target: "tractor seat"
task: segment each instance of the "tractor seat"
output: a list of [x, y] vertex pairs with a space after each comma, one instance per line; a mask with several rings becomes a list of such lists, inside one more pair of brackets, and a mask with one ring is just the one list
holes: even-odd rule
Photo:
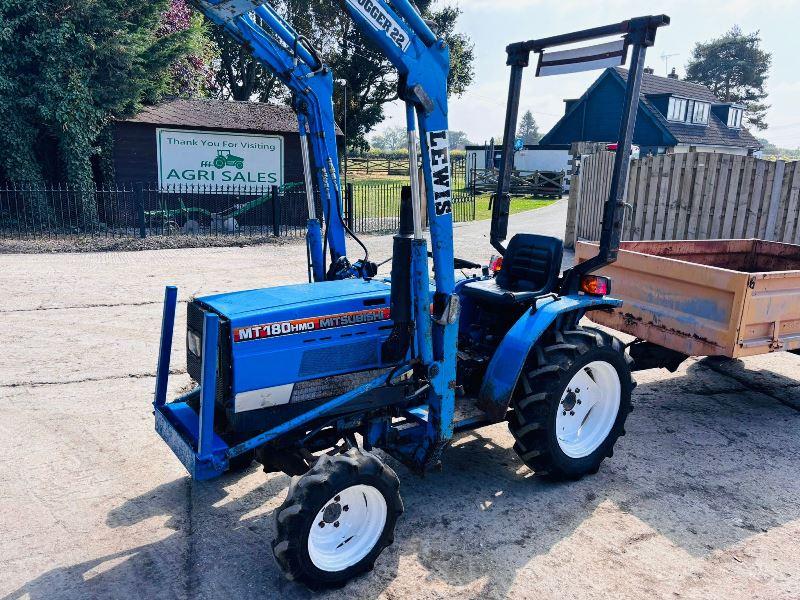
[[560, 273], [563, 254], [563, 241], [557, 238], [532, 234], [517, 234], [510, 240], [504, 256], [502, 268], [495, 278], [471, 282], [464, 285], [463, 290], [464, 295], [479, 301], [495, 304], [510, 305], [528, 303], [543, 295], [553, 291]]

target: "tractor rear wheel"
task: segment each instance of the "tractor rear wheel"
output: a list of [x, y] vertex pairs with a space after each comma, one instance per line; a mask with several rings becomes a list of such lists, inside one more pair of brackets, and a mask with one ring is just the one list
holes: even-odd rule
[[306, 474], [293, 480], [286, 500], [276, 512], [277, 537], [273, 543], [273, 554], [289, 579], [302, 582], [313, 589], [342, 586], [350, 579], [371, 569], [382, 550], [393, 542], [396, 519], [404, 512], [399, 492], [399, 481], [394, 471], [374, 455], [353, 447], [342, 455], [323, 455]]
[[578, 479], [587, 474], [595, 474], [604, 459], [613, 455], [613, 447], [619, 437], [625, 434], [625, 422], [632, 409], [631, 394], [635, 384], [631, 375], [631, 361], [618, 339], [595, 329], [577, 327], [573, 330], [552, 333], [531, 351], [518, 381], [511, 404], [513, 410], [509, 415], [509, 428], [515, 439], [514, 449], [526, 465], [538, 475], [558, 479]]

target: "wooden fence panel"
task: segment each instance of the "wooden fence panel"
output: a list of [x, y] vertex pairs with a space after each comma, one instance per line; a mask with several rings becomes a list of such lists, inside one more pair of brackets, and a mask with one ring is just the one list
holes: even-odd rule
[[[623, 223], [622, 240], [630, 240], [634, 221], [634, 214], [635, 208], [629, 202], [626, 206], [626, 212]], [[632, 161], [630, 168], [627, 186], [635, 186], [638, 179], [638, 175], [641, 165], [641, 161]], [[626, 197], [630, 198], [631, 196], [626, 187]]]
[[745, 163], [739, 187], [738, 195], [736, 200], [735, 219], [733, 234], [734, 239], [741, 238], [744, 236], [746, 223], [749, 199], [752, 194], [752, 182], [756, 159], [747, 156]]
[[784, 219], [784, 227], [779, 238], [785, 241], [791, 240], [794, 243], [800, 243], [800, 162], [793, 162], [790, 169], [793, 173], [787, 196], [787, 207], [786, 216]]
[[[800, 162], [776, 162], [737, 155], [693, 153], [652, 156], [631, 162], [626, 190], [626, 211], [622, 239], [635, 240], [742, 238], [757, 237], [790, 243], [800, 243]], [[580, 171], [570, 196], [571, 210], [575, 211], [573, 236], [566, 240], [568, 248], [577, 239], [598, 240], [602, 229], [603, 206], [609, 192], [614, 158], [613, 152], [599, 152], [582, 158]]]
[[681, 189], [681, 194], [678, 207], [677, 206], [678, 216], [675, 234], [675, 239], [685, 239], [687, 226], [689, 221], [689, 212], [691, 208], [691, 198], [696, 174], [697, 160], [697, 153], [688, 153], [686, 161], [685, 174]]
[[684, 179], [687, 175], [686, 162], [687, 154], [680, 154], [675, 156], [674, 160], [673, 179], [671, 183], [671, 189], [667, 217], [666, 228], [663, 233], [663, 239], [675, 239], [675, 230], [680, 203], [681, 195], [681, 188]]
[[698, 230], [701, 203], [706, 174], [707, 157], [698, 155], [695, 170], [695, 174], [689, 202], [689, 217], [686, 225], [686, 229], [680, 239], [696, 239], [698, 234]]
[[655, 211], [658, 203], [659, 183], [659, 179], [662, 165], [661, 156], [655, 156], [649, 162], [649, 171], [647, 179], [647, 190], [646, 202], [642, 208], [643, 218], [643, 225], [638, 239], [646, 239], [652, 235], [653, 224], [655, 217]]
[[656, 213], [653, 233], [653, 237], [664, 237], [664, 228], [667, 214], [669, 210], [670, 192], [670, 188], [673, 181], [673, 172], [677, 162], [664, 160], [661, 172], [659, 176], [659, 190], [658, 194], [659, 202]]
[[740, 182], [744, 161], [744, 157], [740, 156], [734, 156], [731, 162], [730, 169], [727, 175], [727, 194], [720, 198], [720, 203], [724, 205], [724, 216], [720, 221], [720, 228], [712, 231], [712, 238], [720, 238], [723, 232], [731, 232], [733, 227]]
[[790, 236], [796, 220], [797, 211], [797, 207], [794, 208], [794, 212], [790, 212], [789, 206], [792, 200], [792, 188], [798, 170], [794, 167], [795, 163], [786, 163], [784, 166], [783, 185], [781, 188], [781, 202], [778, 208], [778, 214], [775, 220], [775, 233], [774, 240], [785, 239], [787, 235]]
[[776, 234], [778, 214], [781, 209], [783, 195], [788, 188], [790, 181], [785, 176], [785, 170], [786, 162], [778, 160], [775, 165], [772, 184], [770, 188], [770, 197], [767, 209], [767, 213], [764, 237], [765, 239], [776, 240]]
[[746, 213], [746, 220], [745, 237], [750, 238], [755, 237], [757, 229], [757, 225], [761, 203], [763, 202], [764, 194], [764, 182], [766, 177], [767, 165], [762, 161], [756, 161], [755, 172], [752, 191]]

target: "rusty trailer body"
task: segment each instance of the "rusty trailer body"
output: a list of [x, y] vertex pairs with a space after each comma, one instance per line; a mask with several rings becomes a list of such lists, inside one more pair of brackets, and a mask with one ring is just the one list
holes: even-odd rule
[[[800, 350], [800, 246], [754, 239], [744, 240], [665, 241], [622, 242], [617, 263], [603, 267], [598, 273], [612, 278], [612, 294], [623, 300], [623, 305], [609, 311], [598, 311], [590, 315], [593, 321], [687, 356], [713, 356], [742, 357], [782, 350]], [[597, 244], [579, 241], [576, 245], [576, 262], [582, 262], [597, 254]]]

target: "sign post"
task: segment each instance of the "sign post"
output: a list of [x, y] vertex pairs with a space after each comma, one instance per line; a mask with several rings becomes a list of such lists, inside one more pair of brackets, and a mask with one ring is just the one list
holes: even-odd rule
[[158, 128], [156, 132], [159, 186], [166, 192], [190, 186], [229, 186], [241, 192], [255, 192], [267, 186], [282, 186], [284, 177], [284, 141], [282, 136], [238, 133], [166, 129]]

